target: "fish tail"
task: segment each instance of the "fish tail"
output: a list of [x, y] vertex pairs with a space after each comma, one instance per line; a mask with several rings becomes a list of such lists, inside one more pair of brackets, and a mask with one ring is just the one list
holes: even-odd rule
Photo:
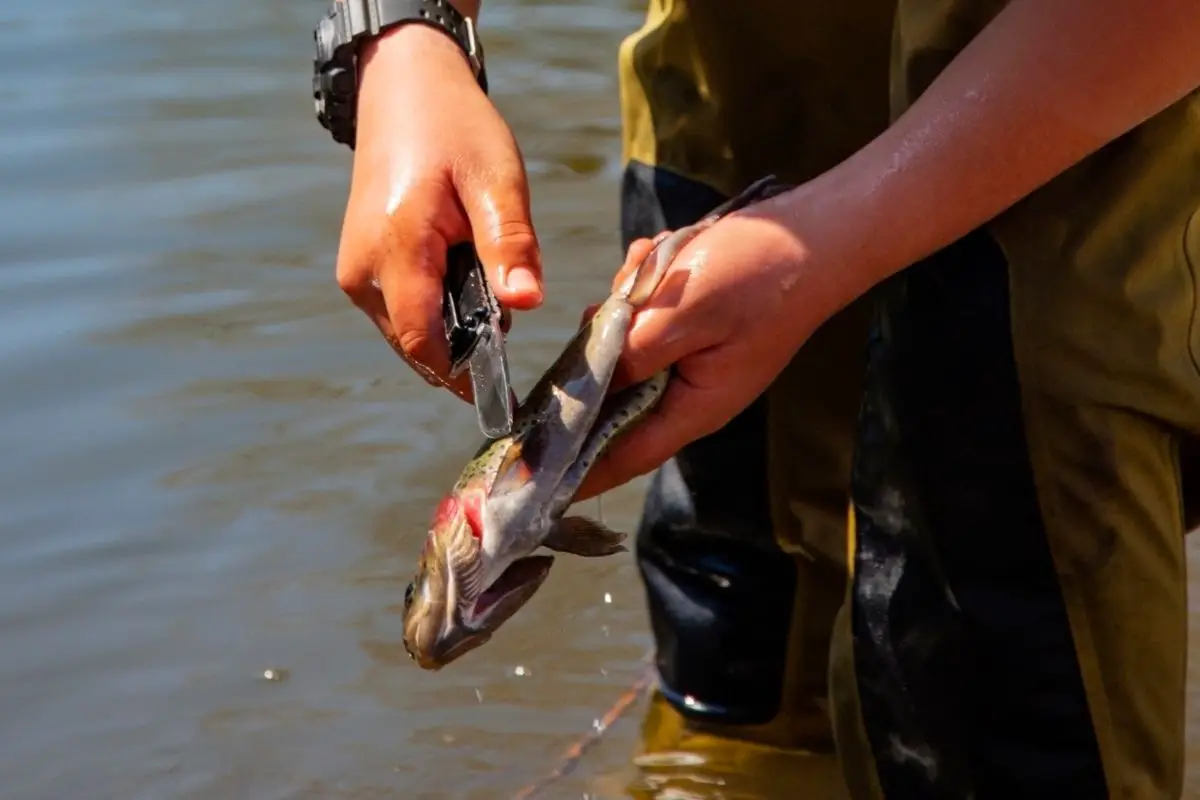
[[693, 225], [678, 230], [658, 240], [654, 247], [625, 280], [618, 291], [635, 309], [644, 306], [659, 286], [676, 254], [703, 229], [700, 225]]
[[758, 203], [794, 189], [794, 185], [780, 181], [774, 174], [770, 174], [753, 182], [741, 192], [718, 206], [706, 215], [706, 219], [714, 221], [751, 205]]
[[659, 238], [650, 252], [623, 283], [618, 292], [634, 307], [638, 308], [645, 305], [661, 283], [673, 259], [693, 238], [725, 216], [729, 214], [792, 189], [792, 185], [781, 182], [773, 175], [769, 175], [753, 183], [741, 192], [716, 208], [698, 222]]

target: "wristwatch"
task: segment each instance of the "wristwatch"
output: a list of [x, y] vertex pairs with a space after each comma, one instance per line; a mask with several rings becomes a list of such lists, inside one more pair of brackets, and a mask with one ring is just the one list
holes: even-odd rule
[[442, 31], [458, 44], [463, 51], [481, 88], [488, 91], [483, 51], [472, 20], [463, 16], [446, 0], [334, 0], [330, 11], [320, 22], [314, 32], [316, 51], [313, 74], [313, 94], [317, 118], [337, 142], [355, 148], [356, 106], [358, 87], [358, 52], [362, 44], [388, 30], [407, 23], [423, 24]]

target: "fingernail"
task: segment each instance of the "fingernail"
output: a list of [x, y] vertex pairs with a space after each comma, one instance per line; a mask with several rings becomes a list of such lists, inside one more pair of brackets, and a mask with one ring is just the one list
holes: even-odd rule
[[526, 267], [519, 266], [505, 270], [503, 278], [504, 284], [510, 291], [529, 294], [540, 294], [541, 287], [534, 273]]

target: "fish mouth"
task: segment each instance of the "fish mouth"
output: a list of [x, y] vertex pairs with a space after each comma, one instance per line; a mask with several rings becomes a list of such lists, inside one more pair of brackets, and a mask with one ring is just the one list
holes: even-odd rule
[[500, 576], [466, 608], [464, 614], [452, 613], [443, 624], [437, 622], [437, 616], [425, 616], [406, 626], [404, 647], [414, 661], [425, 670], [438, 670], [489, 641], [493, 633], [509, 618], [524, 606], [545, 580], [554, 559], [547, 555], [523, 557], [510, 564]]
[[520, 558], [511, 563], [498, 578], [479, 595], [470, 606], [469, 619], [463, 621], [476, 632], [492, 633], [505, 621], [523, 607], [544, 582], [554, 561], [553, 555], [539, 555]]
[[410, 657], [425, 670], [438, 670], [489, 641], [493, 633], [509, 618], [524, 606], [545, 580], [554, 559], [547, 555], [525, 557], [512, 562], [490, 586], [469, 602], [460, 597], [457, 604], [453, 599], [453, 587], [450, 595], [438, 600], [428, 599], [439, 595], [435, 586], [431, 592], [428, 584], [418, 579], [406, 593], [406, 609], [403, 644]]

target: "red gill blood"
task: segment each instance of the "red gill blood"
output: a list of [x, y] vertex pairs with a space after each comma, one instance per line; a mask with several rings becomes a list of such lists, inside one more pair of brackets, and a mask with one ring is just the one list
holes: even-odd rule
[[482, 494], [475, 492], [465, 495], [462, 499], [462, 505], [464, 514], [471, 528], [472, 534], [477, 540], [481, 540], [483, 527], [482, 518]]
[[462, 497], [447, 496], [440, 502], [434, 514], [432, 528], [434, 532], [439, 533], [447, 530], [451, 530], [456, 516], [461, 512], [469, 525], [473, 536], [477, 539], [481, 539], [482, 533], [482, 521], [481, 496], [477, 493], [469, 493]]
[[441, 500], [437, 507], [433, 516], [432, 527], [434, 530], [438, 530], [448, 523], [452, 521], [454, 516], [458, 513], [459, 504], [457, 499], [453, 495], [449, 495]]

